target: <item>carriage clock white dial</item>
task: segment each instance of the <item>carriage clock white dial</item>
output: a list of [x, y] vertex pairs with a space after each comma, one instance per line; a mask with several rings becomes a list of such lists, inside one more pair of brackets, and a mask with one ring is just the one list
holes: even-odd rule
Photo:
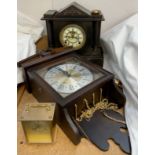
[[45, 75], [44, 78], [57, 92], [62, 93], [70, 94], [77, 91], [78, 90], [83, 87], [87, 85], [93, 81], [93, 75], [91, 71], [85, 67], [81, 65], [74, 63], [64, 63], [66, 64], [61, 64], [57, 66], [50, 68]]
[[59, 36], [61, 44], [66, 47], [70, 46], [76, 49], [79, 49], [83, 47], [86, 41], [86, 35], [84, 29], [80, 26], [75, 24], [71, 24], [66, 26], [60, 31], [60, 35]]

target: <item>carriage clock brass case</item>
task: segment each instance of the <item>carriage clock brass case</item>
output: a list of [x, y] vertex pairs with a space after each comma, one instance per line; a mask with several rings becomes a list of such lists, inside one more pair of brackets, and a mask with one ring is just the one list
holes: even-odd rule
[[44, 103], [30, 104], [26, 104], [21, 114], [20, 118], [27, 142], [28, 143], [51, 143], [55, 141], [56, 131], [56, 127], [54, 119], [55, 104], [54, 102], [52, 103]]

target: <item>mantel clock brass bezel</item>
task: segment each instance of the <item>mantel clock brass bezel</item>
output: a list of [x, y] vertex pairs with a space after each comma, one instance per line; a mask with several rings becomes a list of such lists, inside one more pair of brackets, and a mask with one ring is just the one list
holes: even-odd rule
[[[61, 29], [59, 36], [60, 41], [63, 46], [66, 47], [71, 46], [75, 49], [79, 49], [83, 47], [85, 45], [86, 39], [86, 34], [84, 29], [80, 26], [76, 24], [69, 24], [67, 25]], [[69, 37], [71, 38], [68, 38]]]

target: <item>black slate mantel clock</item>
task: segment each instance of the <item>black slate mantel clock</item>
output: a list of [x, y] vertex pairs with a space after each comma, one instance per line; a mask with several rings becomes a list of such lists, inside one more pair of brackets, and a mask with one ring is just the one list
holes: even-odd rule
[[101, 23], [104, 19], [104, 18], [100, 10], [96, 10], [90, 11], [85, 8], [77, 3], [73, 2], [68, 6], [58, 11], [54, 10], [48, 10], [41, 19], [46, 21], [47, 32], [48, 38], [48, 44], [49, 48], [66, 47], [70, 46], [77, 50], [77, 53], [81, 56], [101, 66], [103, 66], [103, 58], [104, 48], [101, 44], [100, 37], [100, 31]]

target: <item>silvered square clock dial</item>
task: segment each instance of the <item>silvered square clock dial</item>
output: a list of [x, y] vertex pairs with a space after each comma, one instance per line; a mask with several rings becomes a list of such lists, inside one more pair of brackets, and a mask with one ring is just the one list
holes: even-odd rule
[[45, 75], [44, 78], [56, 91], [61, 93], [70, 94], [74, 92], [87, 85], [93, 81], [93, 74], [90, 70], [83, 66], [77, 63], [68, 61], [70, 62], [66, 63], [64, 63], [56, 66], [49, 69]]
[[75, 57], [71, 57], [54, 64], [49, 64], [37, 70], [37, 74], [55, 91], [62, 97], [64, 98], [78, 91], [79, 91], [92, 83], [98, 79], [104, 76], [106, 76], [105, 75], [94, 68], [91, 68], [91, 67], [87, 65], [79, 59]]

